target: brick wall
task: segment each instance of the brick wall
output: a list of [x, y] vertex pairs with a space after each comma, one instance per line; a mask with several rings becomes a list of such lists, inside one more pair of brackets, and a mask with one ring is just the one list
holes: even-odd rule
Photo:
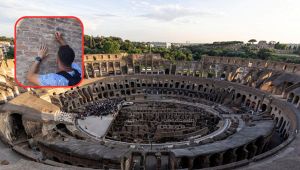
[[49, 57], [44, 61], [43, 61], [41, 65], [39, 74], [55, 73], [57, 70], [56, 59], [59, 45], [55, 39], [55, 32], [57, 31], [61, 32], [67, 44], [71, 46], [75, 53], [75, 62], [81, 64], [82, 58], [82, 29], [80, 25], [80, 21], [76, 19], [62, 18], [24, 18], [18, 22], [16, 30], [16, 70], [16, 76], [18, 81], [24, 85], [31, 85], [27, 82], [26, 77], [27, 73], [35, 58], [37, 56], [39, 47], [42, 42], [46, 44], [48, 48]]

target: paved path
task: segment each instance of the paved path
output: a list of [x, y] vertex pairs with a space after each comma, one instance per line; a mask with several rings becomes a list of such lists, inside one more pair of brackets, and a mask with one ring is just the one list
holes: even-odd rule
[[[3, 143], [2, 142], [0, 139], [0, 161], [6, 160], [7, 162], [8, 160], [9, 165], [14, 164], [20, 160], [22, 159], [26, 159], [26, 158], [20, 155], [14, 151], [7, 145]], [[7, 166], [8, 165], [1, 165], [0, 163], [0, 170], [2, 169], [6, 169], [7, 168], [3, 168]]]
[[30, 161], [22, 159], [13, 164], [0, 166], [0, 170], [91, 170], [91, 169], [72, 166], [73, 167], [59, 167], [48, 165], [41, 163]]
[[[0, 161], [6, 160], [10, 163], [9, 164], [15, 163], [21, 159], [25, 159], [24, 157], [18, 154], [14, 151], [7, 145], [6, 145], [0, 141]], [[2, 166], [3, 165], [0, 165], [0, 169]]]
[[[260, 161], [251, 163], [247, 166], [240, 168], [240, 170], [259, 170], [263, 169], [268, 170], [299, 170], [300, 168], [300, 134], [299, 132], [296, 136], [294, 140], [290, 144], [274, 155], [266, 158]], [[295, 109], [298, 121], [298, 124], [299, 124], [300, 120], [300, 110]], [[271, 95], [274, 97], [283, 101], [286, 101], [286, 99], [283, 99], [281, 95]], [[294, 107], [294, 105], [290, 103], [286, 103], [286, 107]], [[298, 126], [298, 132], [300, 131], [299, 125]]]
[[78, 119], [78, 125], [83, 131], [87, 132], [87, 133], [99, 138], [105, 136], [106, 132], [109, 128], [109, 127], [112, 122], [114, 118], [112, 115], [108, 115], [106, 116], [102, 116], [102, 120], [100, 116], [89, 116], [84, 119], [85, 120]]
[[274, 155], [266, 158], [260, 161], [251, 163], [247, 166], [239, 168], [239, 170], [263, 170], [261, 169], [268, 170], [299, 170], [300, 168], [300, 134], [298, 134], [293, 142], [290, 144], [285, 148]]

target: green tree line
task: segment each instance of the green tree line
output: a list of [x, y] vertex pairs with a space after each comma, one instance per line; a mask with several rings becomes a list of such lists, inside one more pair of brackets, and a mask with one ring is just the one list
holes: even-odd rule
[[102, 37], [104, 36], [99, 37], [99, 36], [95, 37], [87, 35], [85, 35], [84, 38], [84, 50], [85, 54], [102, 53], [120, 53], [124, 52], [130, 54], [152, 53], [158, 53], [163, 57], [170, 60], [193, 60], [192, 53], [188, 48], [177, 48], [173, 46], [171, 48], [153, 47], [150, 48], [150, 43], [146, 42], [133, 42], [129, 40], [122, 40], [121, 38], [117, 37]]
[[[171, 48], [153, 47], [151, 48], [151, 52], [160, 54], [164, 58], [173, 61], [177, 60], [181, 61], [186, 60], [188, 61], [193, 60], [200, 60], [202, 55], [215, 56], [238, 57], [244, 58], [248, 58], [279, 61], [288, 62], [300, 63], [299, 59], [293, 55], [288, 56], [275, 54], [276, 49], [283, 50], [287, 48], [286, 44], [281, 44], [278, 42], [274, 45], [274, 49], [269, 49], [263, 48], [261, 49], [253, 48], [254, 43], [258, 42], [254, 39], [250, 39], [246, 45], [241, 41], [216, 42], [209, 44], [202, 44], [182, 46], [171, 46]], [[107, 37], [99, 36], [95, 37], [87, 35], [86, 34], [84, 38], [85, 52], [86, 54], [99, 53], [120, 53], [124, 52], [129, 54], [133, 54], [150, 53], [150, 42], [133, 42], [129, 40], [124, 40], [118, 37]], [[233, 45], [239, 45], [240, 48], [236, 49], [228, 48]], [[294, 54], [300, 54], [300, 46], [298, 49], [294, 49]]]
[[[210, 44], [203, 44], [180, 46], [176, 46], [172, 45], [171, 48], [151, 47], [151, 52], [159, 54], [164, 58], [173, 61], [177, 60], [182, 61], [200, 60], [202, 55], [215, 56], [238, 57], [277, 61], [285, 62], [300, 63], [300, 47], [294, 47], [293, 50], [294, 54], [282, 55], [284, 54], [276, 54], [276, 50], [282, 50], [287, 49], [287, 45], [278, 42], [274, 45], [274, 49], [256, 49], [252, 47], [255, 42], [258, 42], [254, 39], [250, 39], [247, 45], [240, 41], [215, 42]], [[150, 53], [150, 42], [133, 42], [129, 40], [123, 40], [122, 38], [110, 36], [110, 37], [99, 36], [93, 37], [94, 36], [84, 35], [84, 54], [109, 53], [123, 53], [133, 54]], [[14, 48], [10, 47], [6, 53], [5, 58], [10, 59], [14, 58]], [[0, 41], [8, 41], [13, 43], [13, 38], [1, 36]], [[237, 49], [227, 48], [233, 45], [238, 45], [241, 47]]]

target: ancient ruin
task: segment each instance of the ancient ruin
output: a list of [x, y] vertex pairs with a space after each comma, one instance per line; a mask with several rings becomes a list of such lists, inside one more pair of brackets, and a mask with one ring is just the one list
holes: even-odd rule
[[[180, 62], [170, 62], [152, 54], [136, 55], [112, 54], [85, 55], [85, 80], [80, 86], [69, 89], [50, 89], [46, 91], [30, 89], [21, 89], [15, 85], [11, 77], [3, 75], [5, 82], [1, 84], [1, 120], [0, 136], [2, 140], [7, 143], [17, 152], [34, 161], [57, 167], [76, 168], [121, 169], [125, 170], [134, 169], [158, 169], [163, 170], [172, 169], [199, 169], [212, 168], [217, 169], [248, 168], [259, 169], [276, 167], [281, 169], [293, 164], [294, 168], [298, 166], [299, 150], [297, 129], [299, 129], [300, 101], [300, 65], [250, 59], [219, 57], [203, 57], [200, 61]], [[273, 157], [271, 161], [266, 161], [272, 156], [284, 151], [290, 152], [284, 156]]]

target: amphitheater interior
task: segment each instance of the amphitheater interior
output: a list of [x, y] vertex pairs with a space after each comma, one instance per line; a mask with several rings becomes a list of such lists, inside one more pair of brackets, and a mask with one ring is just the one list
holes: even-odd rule
[[54, 168], [64, 168], [121, 169], [125, 170], [134, 169], [155, 169], [159, 170], [176, 169], [295, 169], [299, 166], [300, 154], [298, 136], [300, 109], [300, 65], [259, 60], [249, 59], [204, 56], [200, 61], [186, 61], [170, 62], [154, 55], [93, 54], [85, 56], [85, 79], [80, 86], [66, 89], [50, 89], [46, 90], [26, 89], [17, 86], [12, 78], [6, 75], [2, 74], [1, 92], [0, 139], [5, 143], [27, 159]]

